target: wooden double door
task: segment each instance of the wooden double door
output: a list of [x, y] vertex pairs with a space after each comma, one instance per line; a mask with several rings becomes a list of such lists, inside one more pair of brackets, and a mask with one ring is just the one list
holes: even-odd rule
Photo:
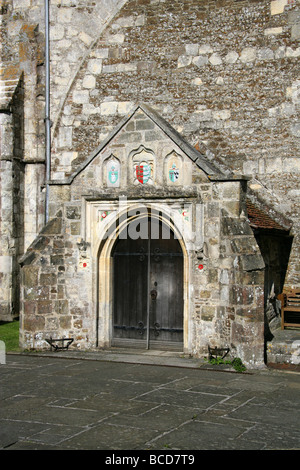
[[[114, 280], [113, 299], [113, 344], [117, 346], [181, 350], [183, 346], [183, 256], [181, 246], [171, 230], [164, 231], [164, 227], [161, 221], [155, 237], [131, 239], [129, 236], [117, 241], [113, 252], [113, 276]], [[151, 233], [151, 221], [148, 220], [149, 234]]]

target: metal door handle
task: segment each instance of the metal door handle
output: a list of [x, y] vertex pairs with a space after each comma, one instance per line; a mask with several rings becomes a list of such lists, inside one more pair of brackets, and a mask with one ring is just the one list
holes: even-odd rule
[[155, 336], [159, 336], [160, 330], [160, 324], [157, 322], [155, 322], [154, 325], [154, 334]]
[[151, 296], [151, 300], [156, 300], [157, 296], [157, 291], [156, 290], [152, 290], [150, 294]]

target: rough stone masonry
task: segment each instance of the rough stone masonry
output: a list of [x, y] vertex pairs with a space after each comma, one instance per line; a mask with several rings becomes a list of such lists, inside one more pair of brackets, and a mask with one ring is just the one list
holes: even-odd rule
[[[44, 226], [45, 188], [45, 138], [44, 134], [45, 72], [43, 0], [3, 1], [1, 5], [1, 182], [0, 193], [1, 215], [1, 315], [3, 319], [21, 318], [21, 345], [25, 348], [44, 348], [48, 337], [74, 336], [74, 348], [110, 347], [113, 342], [114, 274], [111, 265], [115, 244], [105, 241], [105, 230], [120, 230], [120, 214], [126, 213], [125, 226], [129, 224], [129, 213], [141, 207], [158, 211], [160, 220], [180, 236], [183, 261], [183, 350], [190, 354], [203, 355], [209, 345], [229, 348], [249, 363], [258, 365], [264, 362], [264, 338], [279, 314], [276, 296], [284, 287], [299, 287], [299, 34], [299, 3], [295, 0], [220, 1], [170, 0], [107, 1], [55, 0], [50, 1], [51, 81], [51, 136], [50, 222]], [[148, 165], [151, 176], [145, 184], [136, 180], [136, 166]], [[113, 168], [118, 177], [113, 184], [109, 178]], [[178, 176], [169, 179], [174, 164]], [[120, 197], [126, 198], [126, 206], [120, 204]]]

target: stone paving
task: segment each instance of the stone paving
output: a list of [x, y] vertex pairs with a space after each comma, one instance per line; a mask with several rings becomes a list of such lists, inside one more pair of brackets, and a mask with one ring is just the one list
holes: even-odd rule
[[[22, 450], [96, 450], [120, 452], [124, 450], [186, 453], [195, 450], [258, 450], [283, 449], [300, 449], [299, 405], [300, 374], [295, 371], [286, 371], [267, 369], [238, 373], [232, 370], [208, 368], [192, 359], [153, 353], [152, 357], [140, 354], [76, 354], [67, 352], [62, 354], [50, 353], [45, 355], [27, 354], [7, 354], [5, 364], [0, 365], [0, 449]], [[153, 366], [146, 363], [152, 360]]]

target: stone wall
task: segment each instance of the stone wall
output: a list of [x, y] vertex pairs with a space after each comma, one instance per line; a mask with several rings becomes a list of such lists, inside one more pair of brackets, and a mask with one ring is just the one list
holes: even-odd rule
[[252, 176], [250, 186], [268, 201], [295, 221], [295, 238], [286, 282], [290, 285], [299, 285], [299, 266], [297, 260], [299, 247], [298, 230], [299, 194], [297, 187], [299, 171], [299, 134], [298, 130], [299, 90], [298, 62], [300, 53], [298, 32], [299, 18], [297, 2], [241, 1], [204, 2], [183, 1], [152, 1], [127, 2], [120, 11], [90, 46], [89, 52], [81, 63], [58, 114], [53, 129], [52, 179], [65, 179], [89, 156], [95, 145], [100, 144], [120, 119], [137, 102], [146, 102], [152, 105], [191, 143], [204, 142], [215, 157], [222, 160], [234, 170]]
[[[45, 339], [52, 337], [73, 337], [75, 348], [110, 347], [112, 340], [112, 298], [113, 294], [111, 264], [114, 231], [118, 232], [119, 219], [125, 220], [143, 208], [159, 211], [164, 218], [168, 213], [170, 222], [182, 237], [184, 260], [184, 351], [197, 356], [207, 355], [208, 346], [230, 347], [232, 354], [240, 357], [251, 366], [262, 366], [264, 346], [263, 324], [264, 306], [263, 297], [264, 263], [245, 214], [246, 181], [233, 175], [225, 175], [199, 152], [188, 145], [162, 120], [148, 108], [138, 109], [121, 123], [100, 148], [67, 180], [53, 181], [51, 186], [52, 196], [51, 210], [53, 217], [22, 259], [22, 290], [21, 343], [23, 347], [41, 349], [48, 347]], [[147, 159], [152, 168], [151, 178], [147, 184], [137, 183], [133, 166], [138, 159]], [[118, 183], [110, 183], [107, 178], [110, 161], [118, 162]], [[178, 181], [169, 181], [169, 168], [172, 159], [176, 160], [180, 169]], [[108, 229], [112, 237], [106, 238]], [[210, 171], [209, 179], [205, 171]]]
[[1, 125], [0, 172], [0, 209], [1, 213], [0, 224], [0, 231], [1, 235], [0, 244], [0, 276], [1, 282], [0, 293], [0, 319], [9, 321], [19, 316], [19, 266], [18, 259], [24, 252], [24, 168], [22, 163], [23, 153], [23, 138], [24, 134], [23, 121], [23, 111], [24, 93], [22, 80], [20, 80], [15, 92], [12, 102], [11, 110], [3, 110], [0, 114]]
[[[71, 237], [81, 236], [81, 211], [80, 194], [70, 196], [66, 182], [90, 157], [96, 147], [100, 146], [137, 102], [147, 102], [193, 145], [197, 145], [207, 159], [250, 177], [248, 186], [264, 201], [293, 220], [294, 237], [285, 285], [299, 286], [299, 68], [299, 0], [241, 0], [200, 1], [142, 0], [134, 1], [112, 0], [91, 1], [81, 0], [50, 0], [52, 153], [51, 176], [56, 184], [51, 185], [50, 198], [51, 217], [55, 218], [59, 210], [63, 210], [62, 218], [72, 222], [64, 228]], [[1, 84], [1, 118], [2, 136], [8, 136], [10, 158], [2, 142], [1, 178], [1, 231], [6, 236], [1, 241], [3, 295], [12, 309], [12, 281], [17, 287], [17, 271], [12, 269], [11, 253], [17, 245], [15, 260], [32, 243], [44, 225], [44, 27], [44, 0], [1, 0]], [[236, 236], [241, 244], [243, 233], [228, 233], [226, 249], [230, 246], [232, 262], [236, 248], [228, 241]], [[71, 197], [74, 218], [69, 218], [61, 207]], [[211, 299], [199, 307], [199, 315], [215, 307]], [[231, 302], [240, 301], [237, 288], [229, 289]], [[249, 283], [248, 293], [251, 306], [255, 290]], [[231, 264], [230, 276], [238, 276], [235, 264]], [[224, 232], [226, 224], [218, 222], [217, 229]], [[226, 295], [227, 283], [221, 285], [222, 296]], [[239, 286], [240, 278], [233, 279], [231, 285]], [[130, 139], [140, 138], [136, 128]], [[218, 274], [223, 281], [229, 274]], [[213, 185], [222, 193], [219, 183]], [[15, 186], [10, 183], [15, 173]], [[238, 307], [233, 302], [234, 316]], [[252, 276], [258, 270], [249, 270]], [[206, 278], [204, 285], [211, 286]], [[248, 285], [245, 278], [241, 285]]]
[[0, 316], [1, 320], [11, 320], [19, 316], [19, 257], [24, 253], [24, 249], [33, 241], [44, 222], [42, 185], [44, 181], [44, 157], [43, 132], [39, 135], [40, 110], [39, 105], [39, 71], [42, 60], [42, 54], [39, 41], [40, 37], [35, 25], [25, 23], [13, 14], [12, 3], [2, 1], [0, 7], [1, 66], [0, 73], [0, 117], [1, 121], [0, 176], [1, 180], [0, 195], [0, 208], [1, 212], [0, 225], [1, 240], [0, 245], [0, 269], [1, 285]]
[[74, 240], [70, 241], [67, 234], [69, 227], [63, 223], [62, 212], [58, 212], [57, 217], [50, 221], [22, 259], [22, 311], [20, 327], [20, 344], [25, 349], [44, 349], [50, 346], [44, 340], [51, 337], [71, 337], [75, 339], [75, 346], [83, 346], [87, 349], [95, 345], [95, 340], [92, 336], [93, 330], [91, 326], [92, 321], [88, 302], [82, 301], [83, 291], [83, 284], [90, 285], [90, 280], [84, 279], [77, 273], [78, 257], [78, 248]]
[[[1, 42], [0, 55], [1, 65], [0, 69], [1, 159], [1, 225], [0, 229], [2, 241], [0, 246], [1, 307], [0, 319], [9, 320], [19, 315], [18, 299], [19, 295], [18, 258], [33, 241], [45, 223], [45, 144], [44, 140], [45, 132], [45, 64], [44, 60], [45, 38], [44, 0], [0, 0], [0, 36]], [[53, 121], [64, 100], [70, 83], [76, 74], [77, 65], [84, 57], [93, 41], [92, 29], [97, 35], [109, 17], [115, 13], [115, 8], [120, 2], [113, 0], [96, 2], [50, 0], [51, 32], [51, 112]], [[15, 219], [20, 214], [20, 222], [16, 231]], [[13, 170], [8, 168], [9, 162], [14, 166]], [[9, 183], [12, 176], [14, 184]], [[20, 89], [23, 95], [20, 101]]]

